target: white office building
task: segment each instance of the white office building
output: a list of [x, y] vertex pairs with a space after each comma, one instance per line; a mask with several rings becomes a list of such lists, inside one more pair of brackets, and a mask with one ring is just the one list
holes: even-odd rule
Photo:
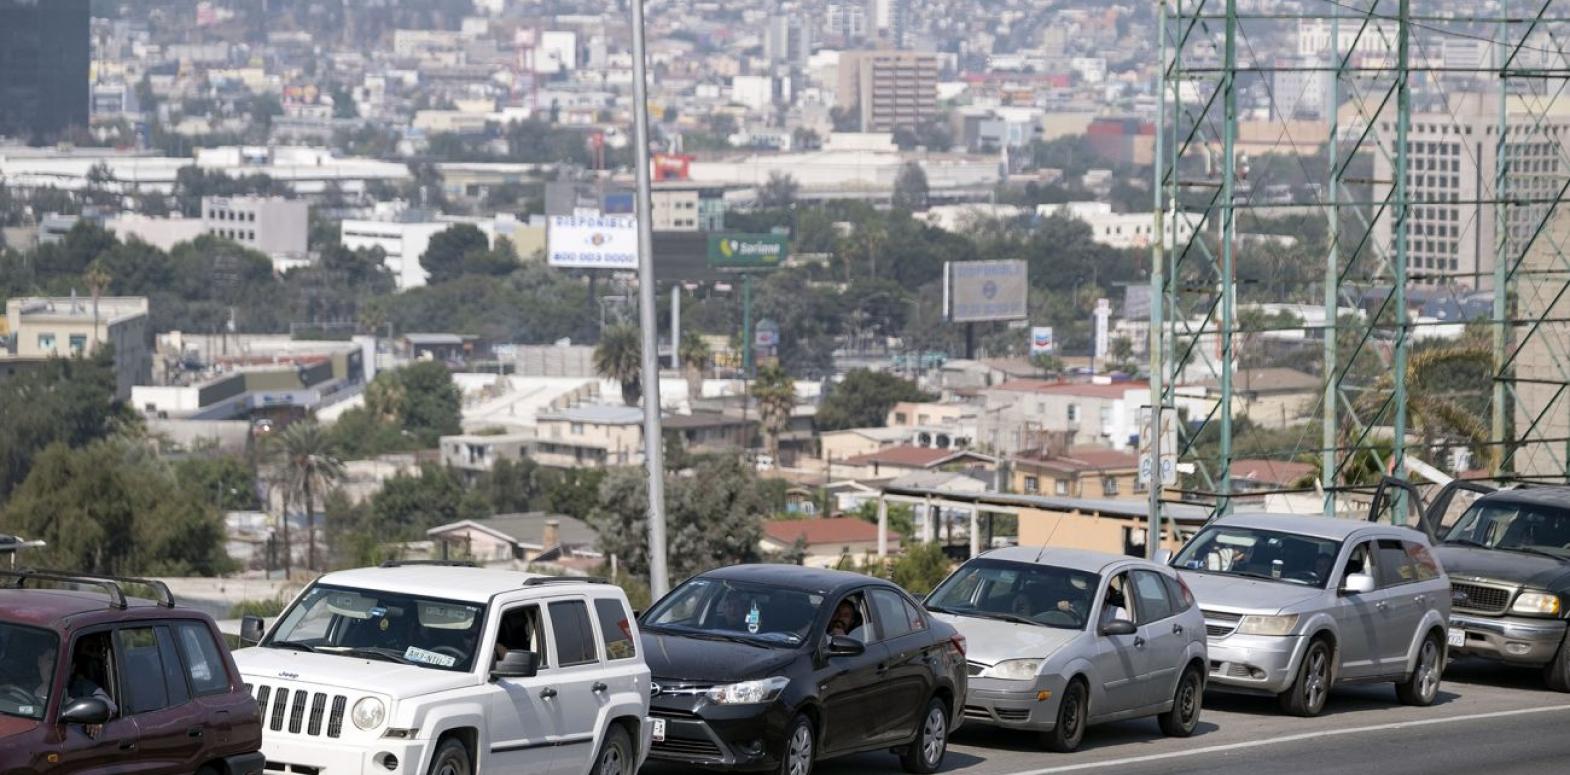
[[307, 261], [309, 221], [309, 206], [305, 201], [285, 199], [280, 197], [203, 197], [201, 216], [203, 231], [235, 241], [248, 248], [267, 254], [280, 271]]

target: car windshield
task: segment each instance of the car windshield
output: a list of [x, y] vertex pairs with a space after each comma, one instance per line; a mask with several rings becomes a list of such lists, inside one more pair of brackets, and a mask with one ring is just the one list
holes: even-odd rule
[[1207, 573], [1245, 577], [1322, 588], [1328, 584], [1340, 547], [1340, 542], [1335, 540], [1247, 527], [1226, 526], [1207, 528], [1187, 544], [1172, 563], [1176, 568]]
[[42, 718], [49, 701], [58, 651], [58, 637], [52, 632], [32, 627], [0, 622], [0, 714], [36, 719]]
[[1451, 529], [1444, 539], [1446, 543], [1472, 544], [1494, 549], [1539, 553], [1570, 559], [1570, 511], [1507, 501], [1480, 501], [1472, 506]]
[[459, 672], [471, 670], [484, 619], [485, 605], [372, 590], [316, 585], [294, 604], [262, 646], [336, 654]]
[[1066, 629], [1083, 629], [1087, 623], [1099, 576], [1093, 573], [1047, 565], [982, 558], [968, 562], [941, 584], [926, 600], [929, 609], [942, 613], [991, 618]]
[[795, 589], [731, 580], [696, 578], [677, 588], [640, 619], [640, 625], [646, 629], [690, 635], [742, 640], [772, 646], [797, 646], [806, 640], [824, 603], [824, 595]]

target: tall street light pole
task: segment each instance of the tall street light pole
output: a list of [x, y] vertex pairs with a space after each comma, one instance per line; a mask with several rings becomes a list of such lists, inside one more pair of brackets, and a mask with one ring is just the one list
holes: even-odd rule
[[636, 208], [639, 254], [638, 262], [640, 325], [642, 336], [642, 368], [645, 462], [647, 472], [650, 590], [654, 600], [662, 597], [669, 589], [666, 550], [663, 444], [661, 429], [656, 297], [653, 265], [649, 129], [644, 10], [644, 0], [631, 0], [632, 11], [635, 173], [637, 189]]

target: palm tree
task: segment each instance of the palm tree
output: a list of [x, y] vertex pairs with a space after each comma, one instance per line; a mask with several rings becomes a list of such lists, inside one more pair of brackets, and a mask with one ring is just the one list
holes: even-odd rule
[[628, 406], [636, 406], [642, 394], [641, 378], [642, 358], [641, 336], [638, 328], [628, 325], [617, 325], [604, 330], [594, 352], [593, 358], [595, 370], [603, 377], [620, 383], [623, 401]]
[[713, 355], [711, 349], [703, 338], [694, 332], [688, 331], [682, 336], [678, 349], [678, 359], [683, 368], [688, 387], [689, 401], [701, 398], [704, 375], [708, 368]]
[[[1474, 449], [1487, 451], [1490, 471], [1497, 462], [1499, 450], [1490, 444], [1490, 429], [1481, 414], [1461, 401], [1458, 393], [1435, 383], [1462, 370], [1477, 369], [1490, 374], [1492, 367], [1492, 351], [1486, 344], [1462, 343], [1428, 348], [1414, 348], [1407, 361], [1405, 377], [1409, 428], [1421, 435], [1423, 451], [1431, 450], [1443, 438], [1458, 439]], [[1355, 403], [1359, 415], [1373, 421], [1393, 389], [1394, 377], [1391, 372], [1378, 377]], [[1357, 429], [1346, 427], [1347, 433], [1354, 433]]]
[[760, 369], [750, 388], [751, 395], [758, 403], [760, 419], [765, 436], [767, 449], [775, 464], [779, 466], [779, 437], [787, 426], [796, 403], [796, 397], [794, 381], [779, 364], [771, 364]]
[[315, 505], [314, 494], [327, 489], [344, 477], [344, 464], [335, 454], [334, 445], [314, 419], [292, 423], [279, 435], [277, 451], [287, 492], [300, 494], [307, 515], [308, 547], [307, 568], [318, 571], [317, 554]]
[[91, 346], [95, 349], [98, 344], [99, 304], [103, 291], [112, 283], [112, 276], [103, 260], [99, 258], [92, 261], [88, 266], [83, 278], [92, 293], [92, 310], [94, 327]]

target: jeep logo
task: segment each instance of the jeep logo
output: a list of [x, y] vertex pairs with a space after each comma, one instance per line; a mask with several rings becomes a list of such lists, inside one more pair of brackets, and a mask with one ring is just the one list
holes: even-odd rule
[[281, 678], [291, 680], [295, 680], [299, 678], [299, 675], [291, 672], [285, 671], [280, 671], [277, 675]]

